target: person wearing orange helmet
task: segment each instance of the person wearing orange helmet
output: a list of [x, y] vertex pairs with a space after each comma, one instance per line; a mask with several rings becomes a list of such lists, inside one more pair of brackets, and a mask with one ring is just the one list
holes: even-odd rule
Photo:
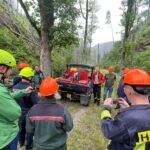
[[108, 93], [108, 97], [111, 97], [112, 96], [113, 88], [115, 84], [116, 78], [116, 76], [113, 71], [114, 71], [114, 67], [112, 66], [111, 65], [108, 69], [108, 72], [105, 76], [105, 82], [104, 91], [104, 95], [103, 99], [105, 100], [107, 96], [107, 92]]
[[[29, 66], [26, 62], [23, 62], [19, 63], [17, 67], [19, 71], [19, 72], [24, 68]], [[14, 86], [20, 82], [22, 80], [20, 76], [19, 77], [19, 73], [18, 76], [17, 74], [13, 81], [13, 86]]]
[[27, 118], [27, 122], [26, 126], [27, 132], [35, 134], [34, 135], [34, 139], [35, 147], [39, 150], [66, 150], [67, 148], [66, 149], [67, 132], [69, 132], [73, 127], [73, 121], [71, 116], [67, 108], [62, 105], [56, 103], [56, 99], [60, 98], [60, 97], [57, 91], [58, 91], [59, 86], [56, 81], [56, 80], [50, 77], [46, 77], [42, 82], [40, 86], [40, 91], [39, 91], [42, 97], [41, 96], [41, 100], [39, 103], [32, 107], [28, 114]]
[[150, 77], [146, 71], [139, 69], [133, 69], [127, 73], [123, 80], [124, 92], [128, 99], [131, 104], [131, 106], [127, 105], [129, 104], [121, 98], [118, 102], [120, 104], [124, 107], [115, 117], [116, 118], [112, 119], [111, 114], [111, 107], [113, 102], [112, 98], [107, 98], [104, 102], [103, 110], [101, 114], [101, 123], [102, 131], [105, 137], [109, 139], [111, 141], [107, 148], [109, 150], [149, 150], [150, 148], [150, 108], [149, 101], [148, 97], [150, 93]]

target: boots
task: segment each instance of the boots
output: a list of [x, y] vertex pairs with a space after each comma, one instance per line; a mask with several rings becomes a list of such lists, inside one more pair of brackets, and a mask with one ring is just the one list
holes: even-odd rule
[[97, 98], [94, 98], [94, 105], [97, 101]]

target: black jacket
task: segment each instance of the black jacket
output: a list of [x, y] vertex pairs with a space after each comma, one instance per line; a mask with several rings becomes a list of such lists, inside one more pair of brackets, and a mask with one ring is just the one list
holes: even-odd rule
[[[21, 98], [17, 99], [17, 103], [20, 105], [22, 112], [22, 117], [26, 117], [26, 115], [31, 107], [36, 104], [37, 104], [38, 100], [38, 93], [35, 91], [29, 94], [26, 94], [28, 95]], [[16, 91], [22, 89], [26, 89], [28, 87], [32, 85], [29, 83], [23, 82], [19, 82], [18, 84], [13, 87], [13, 91]]]

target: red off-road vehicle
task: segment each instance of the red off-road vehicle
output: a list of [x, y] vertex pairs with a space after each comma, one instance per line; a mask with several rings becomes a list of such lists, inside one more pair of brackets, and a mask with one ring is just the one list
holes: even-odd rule
[[[92, 83], [91, 79], [94, 67], [90, 65], [76, 64], [69, 64], [68, 63], [67, 68], [64, 72], [63, 76], [59, 78], [58, 79], [57, 81], [60, 86], [59, 91], [62, 97], [67, 97], [73, 100], [79, 100], [81, 105], [83, 105], [88, 106], [91, 98], [92, 92]], [[75, 71], [71, 68], [73, 68], [77, 71]]]

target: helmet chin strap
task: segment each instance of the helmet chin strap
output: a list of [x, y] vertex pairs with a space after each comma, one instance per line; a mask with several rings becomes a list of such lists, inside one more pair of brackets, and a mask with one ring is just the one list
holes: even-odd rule
[[32, 80], [31, 78], [31, 80], [25, 77], [22, 77], [22, 79], [24, 79], [30, 82], [31, 84]]

